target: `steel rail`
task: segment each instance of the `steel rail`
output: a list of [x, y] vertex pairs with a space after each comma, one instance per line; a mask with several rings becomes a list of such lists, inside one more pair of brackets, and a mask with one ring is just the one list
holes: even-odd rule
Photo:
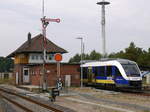
[[24, 106], [23, 106], [16, 102], [6, 97], [0, 93], [0, 96], [13, 104], [25, 111], [29, 112], [33, 112], [33, 111]]
[[150, 97], [150, 93], [133, 93], [125, 92], [125, 94], [133, 95], [136, 96], [134, 95], [138, 96], [141, 96]]
[[23, 99], [38, 105], [40, 105], [40, 106], [55, 112], [65, 112], [63, 111], [50, 106], [36, 101], [32, 99], [18, 94], [13, 92], [7, 91], [1, 88], [0, 87], [0, 91], [6, 92], [6, 93], [17, 96]]

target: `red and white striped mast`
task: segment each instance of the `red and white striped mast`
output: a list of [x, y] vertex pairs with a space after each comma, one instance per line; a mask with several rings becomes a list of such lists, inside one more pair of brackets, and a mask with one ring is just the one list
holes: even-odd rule
[[42, 47], [43, 45], [43, 73], [42, 88], [43, 90], [47, 90], [47, 82], [46, 71], [45, 67], [46, 61], [46, 51], [47, 53], [46, 48], [46, 29], [50, 21], [51, 22], [55, 22], [60, 23], [60, 19], [59, 18], [55, 19], [47, 18], [46, 17], [44, 13], [45, 5], [44, 0], [42, 2], [42, 19], [41, 17], [42, 27], [43, 40], [42, 45], [43, 43]]

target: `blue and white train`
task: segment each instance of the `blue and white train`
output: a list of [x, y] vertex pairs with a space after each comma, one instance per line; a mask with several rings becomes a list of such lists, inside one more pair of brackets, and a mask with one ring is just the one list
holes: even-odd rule
[[88, 62], [80, 66], [83, 67], [83, 84], [86, 85], [99, 85], [97, 86], [103, 85], [108, 86], [106, 85], [122, 88], [130, 88], [141, 89], [142, 85], [142, 78], [141, 73], [137, 64], [136, 63], [136, 62], [125, 59], [104, 59], [104, 60], [92, 62]]

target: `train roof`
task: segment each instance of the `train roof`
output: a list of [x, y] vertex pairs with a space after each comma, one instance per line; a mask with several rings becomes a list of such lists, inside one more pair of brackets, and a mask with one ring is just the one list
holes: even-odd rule
[[120, 62], [122, 64], [135, 64], [136, 62], [126, 59], [117, 59], [116, 61]]
[[97, 64], [100, 63], [98, 64], [102, 63], [105, 64], [103, 63], [111, 64], [117, 62], [119, 62], [121, 64], [136, 64], [136, 62], [126, 59], [122, 59], [118, 58], [114, 59], [116, 58], [104, 58], [98, 61], [91, 61], [93, 60], [86, 61], [82, 61], [85, 63], [82, 65], [88, 65], [86, 66], [91, 65]]

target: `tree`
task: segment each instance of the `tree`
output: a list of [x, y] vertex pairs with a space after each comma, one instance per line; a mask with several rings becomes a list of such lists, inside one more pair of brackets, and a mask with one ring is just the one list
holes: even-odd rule
[[69, 63], [78, 62], [80, 62], [81, 58], [82, 57], [78, 54], [77, 54], [69, 60]]
[[14, 64], [13, 60], [9, 58], [0, 57], [0, 72], [7, 72], [11, 71], [12, 67], [13, 69]]
[[[101, 54], [97, 52], [94, 50], [89, 54], [83, 54], [83, 60], [99, 60], [101, 58]], [[71, 63], [80, 62], [81, 58], [81, 55], [77, 54], [76, 55], [71, 58], [70, 57], [69, 63]]]
[[150, 58], [150, 49], [149, 47], [148, 52], [142, 49], [143, 48], [136, 47], [136, 46], [132, 41], [127, 49], [126, 47], [124, 51], [121, 51], [117, 53], [111, 53], [109, 56], [109, 58], [119, 58], [128, 59], [134, 61], [138, 63], [138, 65], [141, 65], [150, 66], [150, 60], [149, 62]]
[[99, 60], [101, 58], [101, 54], [97, 52], [94, 50], [90, 53], [90, 60]]
[[109, 55], [107, 56], [110, 58], [125, 58], [125, 54], [124, 56], [125, 53], [122, 51], [121, 51], [117, 53], [112, 53]]
[[131, 42], [128, 48], [125, 49], [125, 57], [130, 60], [136, 61], [136, 63], [139, 57], [143, 52], [141, 48], [136, 47], [134, 43], [132, 42]]
[[[129, 47], [125, 48], [126, 49], [120, 51], [116, 53], [112, 53], [108, 55], [108, 58], [117, 58], [128, 59], [134, 61], [138, 63], [138, 65], [150, 66], [150, 49], [149, 47], [148, 51], [146, 51], [141, 48], [137, 47], [134, 43], [135, 42], [131, 42], [129, 45]], [[101, 54], [97, 52], [94, 49], [91, 53], [90, 51], [90, 54], [84, 54], [83, 56], [85, 61], [86, 60], [99, 60], [101, 58]], [[80, 55], [78, 54], [76, 55], [69, 60], [69, 62], [80, 62]]]

